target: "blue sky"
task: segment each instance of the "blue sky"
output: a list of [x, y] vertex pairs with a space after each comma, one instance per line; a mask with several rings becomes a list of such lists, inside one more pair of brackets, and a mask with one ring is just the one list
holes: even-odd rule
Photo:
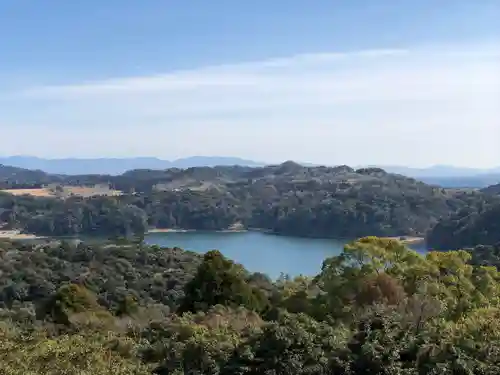
[[500, 105], [500, 0], [387, 0], [243, 1], [89, 0], [80, 2], [63, 0], [3, 0], [0, 4], [0, 45], [0, 129], [11, 141], [2, 147], [2, 154], [29, 154], [48, 157], [155, 156], [169, 159], [191, 155], [229, 155], [274, 162], [290, 159], [332, 164], [402, 164], [420, 166], [440, 163], [486, 167], [500, 164]]

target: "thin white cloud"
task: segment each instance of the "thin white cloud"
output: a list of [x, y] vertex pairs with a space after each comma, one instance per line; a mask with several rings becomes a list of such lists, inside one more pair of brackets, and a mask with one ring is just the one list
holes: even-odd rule
[[[496, 145], [500, 136], [500, 48], [490, 44], [483, 45], [360, 51], [302, 55], [256, 62], [206, 67], [147, 77], [118, 78], [95, 82], [30, 88], [4, 94], [12, 105], [4, 111], [4, 121], [17, 125], [17, 129], [31, 128], [33, 132], [53, 130], [49, 148], [45, 149], [36, 142], [24, 142], [26, 153], [56, 151], [60, 154], [101, 155], [155, 155], [169, 157], [197, 154], [239, 155], [260, 160], [277, 161], [290, 158], [315, 162], [359, 164], [393, 164], [398, 163], [418, 165], [441, 163], [480, 165], [500, 164], [500, 152]], [[10, 127], [8, 133], [21, 134], [20, 130]]]
[[192, 70], [176, 71], [172, 73], [145, 77], [120, 78], [74, 85], [37, 87], [23, 91], [22, 96], [38, 98], [49, 98], [53, 97], [66, 98], [70, 96], [98, 95], [102, 94], [107, 95], [111, 93], [155, 93], [159, 91], [194, 90], [205, 87], [230, 87], [253, 86], [272, 83], [283, 86], [288, 80], [290, 74], [302, 73], [311, 69], [326, 68], [330, 71], [332, 64], [351, 61], [355, 59], [372, 59], [402, 55], [408, 51], [396, 50], [370, 50], [356, 51], [349, 53], [329, 53], [307, 54], [298, 55], [286, 58], [280, 58], [237, 64], [210, 66]]

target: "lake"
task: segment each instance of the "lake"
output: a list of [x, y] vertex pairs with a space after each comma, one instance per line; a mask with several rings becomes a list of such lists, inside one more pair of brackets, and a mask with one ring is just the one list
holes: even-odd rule
[[345, 240], [301, 238], [273, 235], [255, 231], [243, 232], [205, 232], [192, 231], [186, 232], [151, 233], [146, 236], [145, 243], [154, 244], [164, 247], [176, 247], [201, 253], [216, 249], [232, 260], [245, 266], [249, 271], [264, 273], [274, 279], [280, 276], [281, 272], [294, 276], [301, 274], [311, 276], [318, 273], [325, 258], [339, 254], [342, 250]]

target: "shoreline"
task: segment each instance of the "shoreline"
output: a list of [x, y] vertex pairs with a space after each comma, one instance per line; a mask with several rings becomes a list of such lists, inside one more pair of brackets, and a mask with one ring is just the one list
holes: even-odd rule
[[425, 239], [424, 237], [410, 236], [394, 236], [392, 237], [381, 237], [391, 240], [396, 240], [408, 245], [420, 244], [424, 244], [425, 243]]
[[190, 232], [197, 231], [195, 230], [180, 229], [164, 228], [151, 228], [153, 229], [148, 229], [146, 232], [146, 234], [160, 233], [179, 233]]
[[[203, 232], [226, 233], [237, 233], [258, 232], [266, 234], [282, 235], [278, 233], [274, 233], [270, 230], [259, 228], [231, 228], [219, 230], [203, 230], [191, 229], [169, 228], [151, 228], [145, 232], [145, 235], [151, 234], [172, 233], [184, 233]], [[35, 234], [23, 233], [19, 230], [0, 230], [0, 239], [21, 240], [39, 240], [43, 239], [54, 238], [49, 236], [40, 236]], [[416, 236], [406, 236], [392, 236], [380, 237], [386, 239], [399, 241], [406, 245], [416, 245], [425, 244], [425, 238]], [[310, 237], [314, 239], [319, 237]]]
[[154, 229], [150, 229], [145, 233], [147, 234], [164, 233], [180, 233], [201, 232], [206, 232], [227, 233], [242, 233], [250, 231], [247, 229], [234, 229], [212, 230], [208, 230], [186, 229], [164, 228], [152, 228]]
[[[180, 233], [203, 232], [226, 233], [237, 233], [254, 232], [258, 232], [266, 234], [277, 235], [284, 235], [279, 233], [275, 233], [270, 230], [261, 228], [230, 229], [216, 230], [209, 230], [187, 229], [165, 228], [152, 228], [146, 232], [146, 234], [163, 233]], [[390, 236], [380, 237], [386, 239], [399, 241], [406, 245], [410, 245], [425, 244], [425, 237], [413, 236], [403, 236]], [[310, 238], [333, 239], [329, 237], [304, 237], [298, 236], [301, 238]], [[284, 236], [290, 236], [289, 234]]]

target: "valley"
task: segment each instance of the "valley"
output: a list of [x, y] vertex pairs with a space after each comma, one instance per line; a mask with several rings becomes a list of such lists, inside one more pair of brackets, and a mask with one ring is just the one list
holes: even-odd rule
[[0, 1], [0, 229], [0, 375], [500, 375], [500, 55], [500, 0], [234, 1], [11, 1]]

